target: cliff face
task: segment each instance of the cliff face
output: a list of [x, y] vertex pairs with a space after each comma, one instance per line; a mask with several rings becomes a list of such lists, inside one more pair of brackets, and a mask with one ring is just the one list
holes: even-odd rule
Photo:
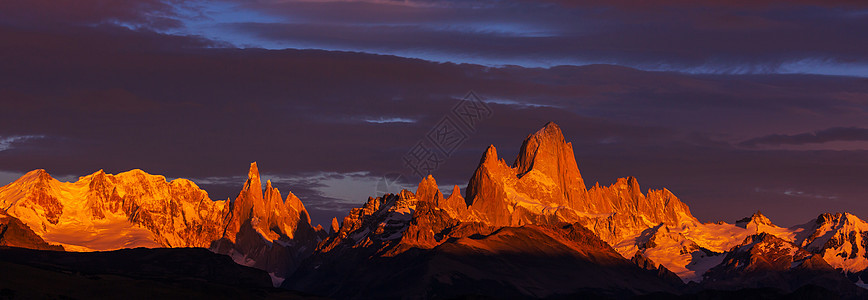
[[714, 289], [733, 289], [769, 287], [791, 292], [805, 285], [823, 286], [846, 297], [855, 299], [864, 297], [864, 290], [852, 284], [846, 277], [831, 266], [818, 254], [813, 254], [793, 243], [768, 233], [761, 233], [747, 236], [744, 241], [723, 254], [724, 258], [722, 262], [704, 274], [703, 287]]
[[310, 223], [310, 218], [304, 206], [298, 198], [290, 192], [284, 201], [279, 190], [273, 187], [271, 181], [267, 181], [263, 192], [258, 166], [254, 161], [249, 168], [248, 177], [236, 199], [228, 205], [228, 213], [224, 216], [225, 223], [221, 238], [213, 240], [209, 245], [213, 251], [231, 256], [237, 263], [265, 270], [271, 274], [277, 285], [288, 274], [293, 272], [300, 261], [310, 255], [316, 246], [326, 234], [323, 230], [314, 229]]
[[567, 222], [578, 222], [590, 229], [605, 241], [613, 243], [661, 223], [672, 226], [698, 222], [691, 214], [687, 206], [667, 190], [652, 190], [646, 195], [641, 192], [637, 180], [632, 177], [619, 179], [615, 184], [607, 187], [595, 186], [587, 190], [578, 168], [571, 144], [565, 141], [560, 129], [556, 124], [550, 123], [524, 140], [518, 156], [511, 167], [498, 157], [496, 149], [493, 145], [487, 149], [467, 187], [467, 200], [471, 217], [463, 219], [478, 219], [495, 226], [517, 226], [528, 224]]
[[530, 135], [524, 140], [519, 153], [512, 166], [518, 178], [529, 176], [529, 180], [519, 180], [522, 189], [527, 190], [533, 183], [544, 182], [550, 185], [550, 204], [570, 207], [580, 211], [593, 210], [593, 206], [589, 205], [586, 187], [577, 165], [571, 143], [566, 142], [560, 129], [555, 123], [549, 123], [535, 133]]
[[[846, 214], [823, 214], [815, 221], [798, 228], [780, 228], [759, 212], [734, 224], [721, 223], [700, 223], [690, 212], [689, 207], [667, 189], [650, 190], [643, 194], [637, 179], [633, 177], [621, 178], [609, 186], [596, 185], [586, 189], [573, 154], [572, 145], [565, 141], [559, 127], [551, 122], [524, 141], [516, 159], [511, 166], [498, 156], [495, 146], [487, 147], [467, 187], [466, 205], [456, 205], [455, 201], [445, 201], [439, 207], [461, 223], [474, 222], [492, 227], [536, 225], [553, 225], [565, 222], [580, 224], [593, 232], [624, 257], [642, 257], [660, 264], [654, 267], [669, 275], [675, 274], [685, 281], [701, 282], [710, 269], [722, 264], [714, 273], [719, 275], [726, 267], [725, 259], [745, 239], [756, 234], [767, 234], [793, 244], [801, 251], [813, 255], [811, 262], [821, 260], [849, 274], [856, 279], [867, 276], [868, 261], [865, 248], [868, 232], [866, 224], [854, 216]], [[422, 182], [427, 185], [434, 180], [430, 177]], [[778, 272], [790, 271], [774, 269]]]
[[64, 247], [57, 245], [52, 245], [47, 243], [26, 225], [15, 217], [10, 216], [4, 212], [0, 211], [0, 246], [6, 246], [33, 249], [42, 250], [51, 250], [62, 251]]
[[48, 243], [62, 245], [65, 249], [75, 251], [110, 250], [133, 247], [205, 247], [222, 236], [222, 216], [226, 214], [224, 201], [213, 201], [190, 180], [178, 179], [168, 182], [161, 176], [150, 175], [140, 170], [134, 170], [114, 175], [100, 171], [84, 177], [73, 183], [57, 181], [43, 170], [34, 170], [9, 185], [0, 188], [0, 204], [7, 213], [19, 219]]
[[[773, 286], [788, 292], [808, 284], [859, 295], [853, 283], [868, 282], [868, 224], [848, 213], [823, 214], [809, 223], [781, 229], [760, 212], [734, 223], [700, 223], [691, 214], [689, 208], [667, 189], [642, 191], [636, 177], [621, 178], [608, 187], [597, 184], [586, 190], [571, 147], [555, 124], [550, 123], [525, 140], [513, 165], [506, 164], [493, 145], [486, 149], [463, 197], [457, 185], [447, 197], [431, 175], [421, 180], [415, 193], [407, 190], [367, 200], [362, 207], [351, 210], [343, 220], [333, 219], [329, 233], [311, 226], [307, 210], [293, 193], [283, 194], [267, 180], [264, 189], [257, 164], [251, 164], [247, 179], [235, 200], [213, 201], [189, 179], [171, 180], [136, 170], [113, 175], [100, 171], [72, 183], [55, 181], [45, 170], [33, 170], [0, 190], [0, 245], [75, 251], [107, 250], [136, 247], [209, 247], [212, 251], [228, 255], [237, 263], [266, 270], [276, 286], [289, 279], [283, 286], [332, 296], [361, 297], [382, 293], [371, 289], [378, 287], [398, 297], [402, 293], [425, 294], [431, 297], [461, 296], [428, 293], [444, 290], [509, 297], [589, 296], [581, 293], [642, 293], [683, 288], [683, 282], [694, 281], [693, 287], [724, 289]], [[570, 279], [578, 275], [594, 282], [592, 286], [580, 286]], [[383, 282], [402, 282], [401, 288], [385, 286]]]
[[[371, 198], [360, 208], [353, 209], [333, 234], [321, 243], [313, 255], [302, 263], [298, 271], [285, 281], [284, 287], [339, 298], [393, 298], [409, 295], [416, 295], [423, 298], [446, 298], [479, 293], [504, 298], [546, 297], [573, 294], [577, 297], [607, 294], [616, 291], [643, 293], [673, 290], [682, 283], [665, 278], [665, 271], [646, 270], [625, 259], [592, 232], [577, 223], [546, 223], [516, 227], [497, 226], [488, 222], [489, 216], [475, 212], [471, 214], [456, 187], [450, 196], [444, 198], [432, 176], [423, 179], [415, 193], [406, 190], [376, 198]], [[579, 283], [574, 278], [583, 278]]]
[[279, 191], [268, 182], [263, 192], [257, 165], [253, 162], [242, 190], [234, 201], [214, 201], [193, 182], [185, 179], [177, 179], [167, 182], [165, 177], [134, 170], [114, 175], [99, 171], [73, 182], [59, 182], [43, 170], [32, 171], [0, 189], [0, 212], [4, 212], [4, 228], [10, 233], [4, 239], [8, 243], [19, 239], [12, 236], [20, 226], [24, 232], [32, 232], [39, 240], [27, 237], [34, 242], [32, 248], [42, 247], [39, 241], [51, 248], [72, 251], [100, 251], [140, 247], [209, 247], [218, 252], [231, 255], [237, 262], [267, 270], [280, 276], [292, 271], [297, 263], [312, 252], [325, 233], [312, 227], [307, 211], [299, 199], [290, 192], [285, 201]]
[[792, 228], [795, 233], [793, 240], [794, 243], [803, 247], [807, 250], [820, 256], [831, 265], [842, 270], [856, 280], [860, 279], [864, 282], [868, 282], [868, 224], [856, 216], [848, 213], [825, 213], [820, 215], [814, 220], [803, 225]]

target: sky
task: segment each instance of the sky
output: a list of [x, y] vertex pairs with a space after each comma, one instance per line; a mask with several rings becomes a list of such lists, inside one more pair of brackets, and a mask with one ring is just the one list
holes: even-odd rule
[[850, 212], [868, 219], [868, 22], [868, 2], [853, 0], [562, 1], [558, 0], [405, 1], [283, 0], [242, 1], [84, 0], [77, 1], [7, 0], [0, 2], [0, 184], [8, 183], [27, 171], [42, 168], [60, 180], [73, 180], [101, 169], [114, 174], [136, 168], [171, 178], [191, 178], [214, 199], [234, 198], [243, 185], [249, 164], [256, 160], [264, 179], [271, 179], [284, 194], [289, 190], [301, 198], [315, 222], [325, 224], [374, 196], [404, 188], [414, 190], [420, 179], [405, 164], [402, 158], [472, 91], [490, 110], [490, 115], [473, 126], [461, 144], [432, 173], [447, 195], [455, 184], [463, 191], [488, 144], [511, 163], [525, 137], [550, 121], [558, 123], [573, 146], [585, 183], [608, 185], [620, 177], [635, 176], [644, 190], [667, 188], [684, 201], [701, 221], [734, 221], [759, 210], [784, 227], [807, 222], [824, 212]]

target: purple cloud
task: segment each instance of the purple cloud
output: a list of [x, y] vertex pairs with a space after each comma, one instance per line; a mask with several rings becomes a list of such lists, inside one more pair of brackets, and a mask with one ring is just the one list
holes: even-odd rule
[[739, 143], [740, 146], [749, 147], [756, 147], [762, 145], [774, 146], [789, 145], [821, 144], [836, 141], [868, 141], [868, 129], [856, 127], [835, 127], [813, 132], [790, 135], [782, 134], [774, 134], [755, 138]]

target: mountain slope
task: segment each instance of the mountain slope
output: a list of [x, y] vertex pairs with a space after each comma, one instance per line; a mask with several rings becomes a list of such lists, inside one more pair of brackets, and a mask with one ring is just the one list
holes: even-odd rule
[[868, 281], [868, 235], [868, 223], [849, 213], [823, 213], [812, 221], [802, 225], [791, 228], [794, 233], [793, 242], [803, 247], [807, 250], [823, 257], [831, 266], [844, 272], [853, 280], [865, 286]]
[[[140, 247], [210, 247], [217, 252], [230, 255], [239, 263], [267, 270], [280, 279], [293, 270], [300, 260], [311, 253], [326, 232], [311, 227], [309, 215], [300, 200], [290, 192], [285, 201], [269, 180], [263, 194], [257, 163], [252, 163], [246, 184], [235, 200], [214, 201], [192, 181], [180, 178], [167, 182], [165, 177], [134, 170], [114, 175], [99, 171], [73, 182], [61, 182], [53, 178], [44, 170], [34, 170], [0, 189], [0, 209], [6, 213], [1, 217], [5, 234], [1, 241], [10, 245], [39, 249], [47, 248], [72, 251], [101, 251]], [[35, 237], [22, 235], [29, 230]], [[31, 240], [29, 244], [19, 242], [23, 239]]]
[[297, 299], [310, 298], [295, 292], [273, 288], [268, 275], [263, 271], [235, 264], [229, 258], [203, 249], [191, 248], [153, 249], [138, 248], [103, 252], [74, 252], [42, 251], [18, 248], [0, 247], [0, 294], [3, 298], [22, 299], [83, 299], [106, 298], [143, 299], [239, 298], [250, 299]]
[[[654, 274], [655, 280], [664, 280], [676, 285], [678, 281], [715, 282], [712, 287], [738, 289], [740, 282], [738, 276], [724, 276], [733, 265], [744, 265], [739, 259], [732, 258], [745, 246], [743, 241], [759, 234], [784, 241], [789, 245], [802, 241], [826, 245], [813, 250], [820, 253], [826, 249], [842, 258], [842, 247], [852, 249], [845, 263], [830, 260], [831, 268], [857, 264], [863, 253], [852, 245], [860, 244], [851, 235], [861, 236], [860, 226], [852, 216], [841, 222], [832, 216], [822, 218], [809, 228], [780, 228], [759, 212], [735, 223], [701, 223], [690, 214], [689, 208], [668, 190], [651, 190], [643, 195], [635, 177], [622, 178], [611, 186], [603, 187], [598, 184], [587, 191], [574, 159], [571, 145], [565, 142], [558, 126], [550, 123], [524, 141], [519, 156], [511, 167], [498, 157], [493, 145], [487, 149], [468, 185], [466, 202], [461, 198], [457, 186], [449, 197], [443, 197], [432, 176], [422, 179], [415, 194], [408, 191], [369, 200], [362, 208], [354, 209], [320, 246], [310, 260], [287, 282], [287, 286], [335, 295], [352, 295], [350, 291], [337, 288], [318, 276], [337, 273], [339, 285], [357, 289], [363, 276], [347, 266], [368, 265], [394, 271], [390, 264], [400, 257], [441, 257], [445, 250], [478, 242], [497, 232], [511, 232], [515, 228], [557, 228], [561, 223], [585, 227], [613, 247], [622, 258], [633, 258], [634, 264]], [[808, 256], [808, 263], [798, 268], [760, 268], [773, 275], [755, 277], [748, 286], [773, 286], [790, 292], [809, 284], [820, 284], [833, 290], [854, 287], [829, 269], [805, 269], [805, 266], [823, 265], [822, 256], [794, 246], [806, 255], [792, 259], [790, 263], [801, 263]], [[801, 280], [792, 285], [779, 285], [780, 279], [815, 274], [830, 281]], [[429, 278], [416, 278], [424, 283], [415, 292], [424, 292], [426, 287], [440, 286], [443, 282]], [[510, 283], [516, 294], [540, 296], [518, 283]], [[539, 235], [522, 231], [513, 243], [522, 245], [521, 239]], [[514, 245], [502, 243], [476, 248], [508, 249]], [[470, 266], [461, 265], [450, 271], [466, 275]], [[437, 267], [401, 261], [423, 270]], [[775, 255], [762, 253], [748, 259], [759, 259]], [[530, 247], [517, 253], [535, 253]], [[856, 234], [835, 233], [837, 228]], [[495, 283], [509, 280], [497, 277]], [[549, 266], [556, 273], [559, 267]], [[812, 231], [814, 238], [808, 241]]]
[[137, 247], [203, 247], [221, 236], [220, 227], [225, 201], [211, 201], [206, 193], [189, 180], [179, 179], [168, 182], [161, 176], [150, 175], [140, 170], [133, 170], [115, 175], [107, 174], [102, 171], [80, 178], [76, 183], [59, 182], [43, 170], [34, 170], [0, 189], [0, 207], [26, 224], [47, 242], [63, 245], [66, 250], [79, 251], [110, 250]]
[[657, 270], [648, 271], [625, 259], [592, 232], [575, 223], [528, 225], [517, 227], [499, 226], [477, 221], [463, 221], [455, 217], [463, 214], [448, 201], [439, 192], [432, 176], [421, 181], [416, 194], [405, 190], [398, 194], [369, 199], [363, 207], [351, 211], [335, 234], [322, 242], [315, 253], [284, 283], [284, 287], [339, 298], [400, 298], [409, 294], [424, 298], [445, 298], [472, 295], [482, 295], [498, 297], [548, 297], [560, 295], [598, 295], [621, 296], [663, 291], [674, 292], [680, 283], [665, 280]]
[[673, 296], [686, 292], [701, 296], [703, 288], [752, 292], [772, 287], [771, 295], [806, 295], [815, 290], [856, 298], [865, 294], [854, 283], [864, 286], [868, 275], [868, 224], [848, 213], [823, 214], [811, 222], [789, 228], [779, 227], [760, 212], [733, 223], [701, 223], [692, 216], [688, 206], [667, 189], [642, 191], [635, 177], [621, 178], [608, 187], [596, 184], [588, 190], [578, 169], [571, 144], [566, 142], [558, 126], [551, 122], [526, 138], [512, 166], [499, 157], [493, 145], [487, 148], [467, 186], [466, 200], [457, 185], [448, 196], [443, 194], [432, 175], [422, 179], [415, 193], [406, 190], [367, 200], [361, 207], [352, 209], [343, 220], [333, 219], [329, 233], [310, 224], [310, 216], [299, 198], [290, 192], [285, 196], [267, 180], [263, 189], [258, 166], [253, 162], [240, 192], [234, 200], [212, 201], [205, 192], [186, 179], [171, 180], [136, 170], [113, 175], [100, 171], [70, 183], [60, 183], [43, 170], [34, 170], [0, 190], [0, 244], [40, 249], [87, 251], [140, 247], [204, 247], [232, 258], [236, 263], [265, 270], [273, 284], [328, 296], [362, 298], [399, 298], [410, 294], [429, 299], [479, 295], [510, 298], [579, 297], [587, 296], [626, 297], [655, 294]]
[[768, 233], [760, 233], [749, 236], [740, 244], [725, 253], [725, 257], [722, 263], [707, 272], [702, 283], [705, 288], [722, 289], [738, 289], [747, 288], [770, 287], [789, 292], [794, 291], [803, 286], [810, 285], [820, 286], [837, 292], [843, 296], [854, 297], [868, 295], [865, 290], [857, 287], [842, 274], [829, 265], [820, 255], [813, 254], [794, 244]]
[[25, 248], [43, 250], [55, 250], [60, 251], [64, 250], [62, 246], [58, 245], [52, 245], [46, 242], [29, 228], [28, 226], [16, 218], [9, 215], [2, 211], [0, 211], [0, 246], [18, 247]]
[[312, 228], [310, 218], [303, 204], [294, 194], [290, 193], [283, 199], [279, 190], [273, 187], [271, 181], [267, 181], [265, 189], [263, 193], [258, 167], [256, 163], [252, 163], [248, 173], [248, 178], [237, 198], [229, 204], [222, 238], [213, 241], [209, 246], [215, 252], [228, 255], [237, 263], [265, 270], [271, 274], [275, 285], [279, 285], [286, 276], [294, 271], [300, 261], [310, 255], [325, 235], [324, 230]]
[[652, 190], [646, 195], [641, 192], [635, 178], [623, 178], [609, 187], [594, 186], [591, 190], [587, 190], [577, 166], [571, 144], [565, 141], [560, 129], [555, 123], [550, 123], [524, 140], [518, 156], [511, 167], [498, 157], [496, 149], [493, 145], [487, 149], [467, 187], [467, 201], [471, 215], [467, 220], [477, 219], [498, 226], [518, 226], [526, 224], [535, 224], [565, 222], [579, 222], [606, 241], [612, 244], [625, 237], [633, 236], [646, 229], [662, 223], [672, 226], [699, 223], [690, 213], [689, 208], [668, 190]]

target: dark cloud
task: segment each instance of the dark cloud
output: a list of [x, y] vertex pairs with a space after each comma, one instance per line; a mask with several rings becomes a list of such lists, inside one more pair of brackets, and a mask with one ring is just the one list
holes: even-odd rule
[[836, 141], [868, 141], [868, 129], [856, 127], [835, 127], [818, 131], [791, 135], [781, 134], [776, 134], [759, 137], [747, 140], [738, 144], [741, 146], [748, 147], [756, 147], [762, 145], [774, 146], [789, 145], [821, 144]]
[[9, 22], [34, 26], [70, 25], [69, 24], [85, 25], [107, 23], [117, 23], [132, 26], [145, 26], [151, 28], [165, 29], [183, 26], [174, 7], [181, 1], [169, 0], [89, 0], [67, 1], [35, 0], [5, 0], [0, 3], [0, 19], [5, 23]]
[[644, 9], [666, 7], [737, 7], [744, 8], [765, 9], [783, 6], [802, 5], [820, 7], [846, 7], [855, 8], [868, 6], [864, 1], [854, 0], [834, 0], [830, 1], [816, 0], [705, 0], [701, 1], [681, 0], [640, 1], [620, 0], [609, 1], [591, 0], [571, 0], [567, 1], [559, 0], [542, 0], [542, 2], [556, 3], [565, 6], [604, 6], [626, 8], [640, 8]]
[[417, 2], [401, 5], [386, 1], [359, 2], [353, 1], [283, 1], [246, 4], [246, 8], [286, 18], [286, 22], [245, 22], [224, 24], [235, 31], [291, 46], [349, 50], [417, 56], [448, 61], [466, 61], [501, 64], [544, 65], [602, 63], [618, 64], [647, 69], [678, 70], [706, 73], [812, 72], [812, 67], [825, 66], [827, 72], [863, 73], [868, 61], [866, 54], [868, 27], [868, 6], [857, 1], [835, 1], [827, 3], [820, 1], [708, 1], [618, 2], [580, 1], [561, 6], [532, 1], [480, 2], [475, 5], [451, 1]]

